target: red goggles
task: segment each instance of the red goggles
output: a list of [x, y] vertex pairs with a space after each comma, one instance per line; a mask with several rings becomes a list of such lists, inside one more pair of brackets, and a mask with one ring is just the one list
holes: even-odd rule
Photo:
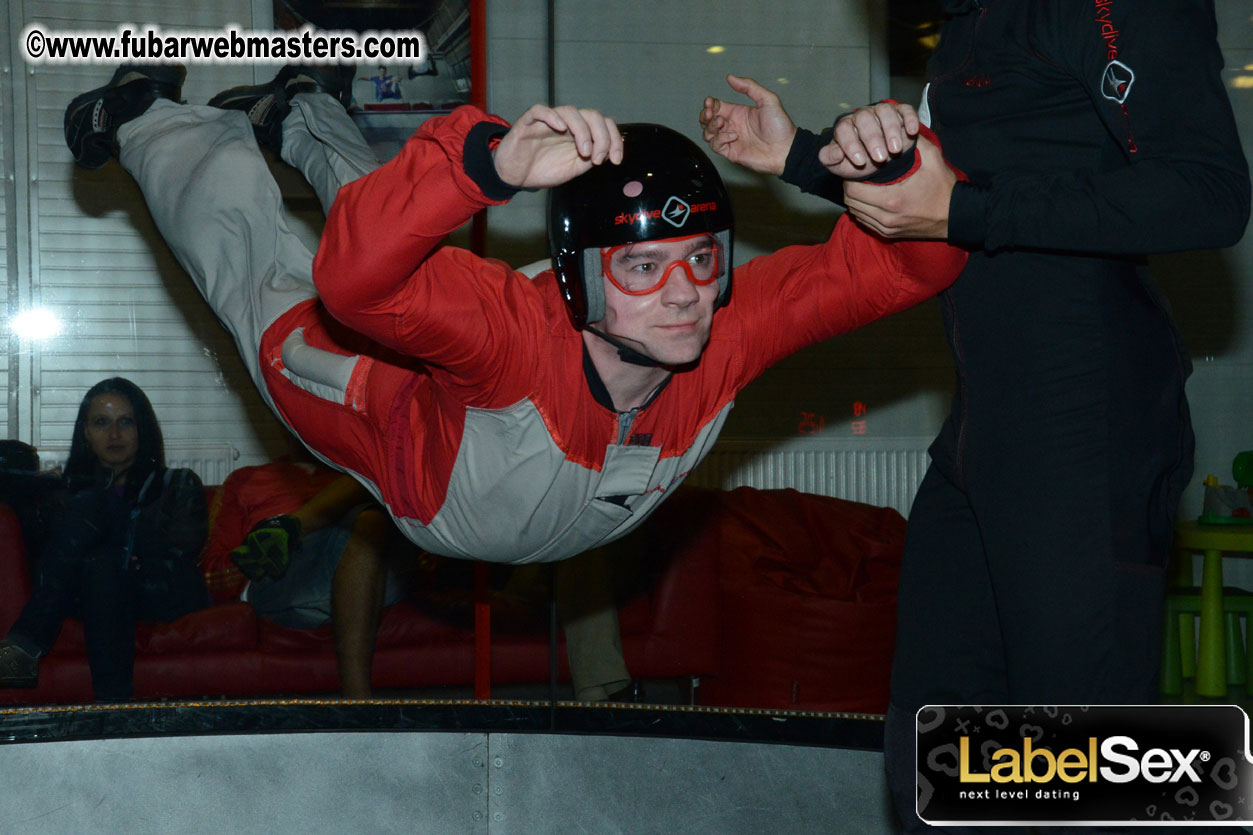
[[[612, 284], [627, 295], [645, 295], [660, 291], [676, 268], [681, 268], [693, 284], [703, 286], [717, 281], [721, 273], [721, 247], [715, 239], [707, 234], [653, 240], [645, 242], [623, 244], [601, 250], [602, 271]], [[614, 254], [628, 247], [647, 247], [651, 244], [664, 244], [694, 240], [698, 238], [708, 238], [708, 245], [697, 248], [680, 259], [664, 263], [650, 257], [646, 251], [637, 259], [633, 259], [628, 263], [613, 264]]]

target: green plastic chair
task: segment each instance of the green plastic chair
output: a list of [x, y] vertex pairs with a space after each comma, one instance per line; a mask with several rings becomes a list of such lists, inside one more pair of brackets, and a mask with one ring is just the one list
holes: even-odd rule
[[[1162, 669], [1161, 674], [1161, 692], [1166, 695], [1178, 695], [1182, 693], [1182, 680], [1196, 677], [1196, 619], [1201, 611], [1201, 589], [1196, 587], [1171, 589], [1167, 595]], [[1240, 618], [1246, 619], [1246, 629], [1253, 620], [1253, 593], [1241, 588], [1224, 587], [1222, 596], [1224, 629], [1223, 634], [1226, 682], [1230, 686], [1242, 686], [1253, 680], [1253, 639], [1246, 646], [1242, 637]]]
[[[1229, 685], [1243, 685], [1253, 682], [1253, 631], [1246, 652], [1241, 635], [1240, 618], [1245, 617], [1247, 631], [1253, 625], [1253, 593], [1246, 589], [1223, 586], [1222, 580], [1223, 556], [1248, 556], [1253, 554], [1253, 524], [1248, 520], [1217, 520], [1228, 524], [1207, 523], [1204, 516], [1201, 521], [1184, 521], [1176, 525], [1176, 552], [1171, 571], [1171, 587], [1167, 593], [1161, 684], [1161, 691], [1168, 696], [1182, 693], [1182, 679], [1196, 677], [1196, 694], [1206, 697], [1224, 697]], [[1232, 470], [1237, 486], [1248, 487], [1253, 483], [1253, 450], [1235, 455]], [[1192, 587], [1192, 554], [1203, 554], [1202, 587]], [[1200, 618], [1200, 642], [1196, 642], [1196, 622]]]

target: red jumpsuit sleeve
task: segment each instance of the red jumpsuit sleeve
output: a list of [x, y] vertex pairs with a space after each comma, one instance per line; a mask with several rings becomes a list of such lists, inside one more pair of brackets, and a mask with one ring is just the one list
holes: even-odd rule
[[744, 312], [746, 343], [743, 350], [745, 377], [740, 383], [744, 385], [774, 363], [804, 347], [863, 326], [881, 318], [906, 309], [947, 289], [966, 265], [967, 252], [941, 241], [885, 241], [844, 215], [839, 218], [828, 241], [821, 245], [788, 247], [773, 254], [757, 258], [735, 269], [732, 309]]
[[323, 304], [336, 319], [379, 343], [425, 362], [435, 382], [453, 392], [466, 405], [486, 408], [503, 407], [523, 398], [545, 347], [546, 320], [540, 295], [524, 275], [455, 247], [439, 247], [442, 240], [481, 209], [502, 202], [489, 199], [465, 171], [463, 157], [467, 134], [480, 122], [506, 123], [464, 106], [448, 116], [431, 119], [409, 140], [395, 159], [341, 189], [331, 209], [314, 264], [314, 280]]
[[[737, 267], [732, 296], [733, 310], [742, 311], [748, 345], [744, 351], [744, 376], [738, 385], [745, 385], [778, 361], [806, 347], [907, 309], [947, 288], [966, 266], [967, 252], [943, 241], [887, 241], [843, 213], [825, 244], [789, 247]], [[919, 169], [916, 158], [910, 169], [892, 182], [910, 177]], [[929, 128], [921, 131], [931, 143], [940, 144]], [[958, 182], [966, 182], [966, 174], [955, 170]]]

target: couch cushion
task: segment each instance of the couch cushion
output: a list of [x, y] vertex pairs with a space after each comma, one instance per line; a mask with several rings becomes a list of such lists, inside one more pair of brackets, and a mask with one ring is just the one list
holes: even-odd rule
[[[246, 603], [234, 603], [205, 609], [185, 616], [170, 623], [140, 622], [136, 629], [136, 641], [137, 653], [142, 655], [173, 654], [191, 654], [207, 652], [256, 649], [258, 641], [257, 617]], [[85, 655], [84, 629], [81, 621], [72, 618], [66, 620], [52, 651], [57, 654]]]
[[0, 634], [7, 631], [20, 614], [30, 594], [30, 578], [20, 523], [14, 511], [6, 504], [0, 503]]
[[254, 649], [258, 643], [257, 618], [250, 606], [244, 602], [212, 607], [192, 613], [170, 623], [142, 622], [137, 629], [137, 651], [146, 654], [167, 654], [244, 649]]
[[[420, 610], [407, 600], [383, 609], [376, 639], [376, 649], [403, 646], [420, 646], [441, 643], [459, 644], [472, 639], [461, 625], [436, 619]], [[259, 618], [259, 645], [263, 652], [271, 653], [334, 651], [332, 626], [327, 625], [312, 629], [301, 629], [285, 627], [265, 618]]]
[[785, 490], [759, 491], [741, 488], [720, 497], [719, 510], [703, 522], [705, 536], [716, 537], [720, 548], [720, 580], [723, 641], [719, 676], [702, 681], [701, 700], [706, 704], [880, 713], [886, 711], [890, 668], [895, 632], [896, 588], [906, 522], [895, 510]]

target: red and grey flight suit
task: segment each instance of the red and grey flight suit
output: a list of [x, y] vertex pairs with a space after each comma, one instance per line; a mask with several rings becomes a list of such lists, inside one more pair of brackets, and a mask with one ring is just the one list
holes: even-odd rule
[[551, 271], [532, 280], [500, 264], [439, 243], [476, 212], [513, 194], [494, 174], [486, 137], [503, 123], [469, 106], [427, 122], [390, 163], [369, 172], [368, 152], [350, 120], [327, 96], [304, 94], [284, 124], [284, 158], [304, 172], [330, 210], [315, 263], [285, 223], [277, 191], [241, 113], [160, 103], [119, 130], [122, 163], [136, 176], [163, 235], [237, 341], [245, 362], [275, 411], [322, 459], [356, 476], [379, 498], [408, 537], [428, 552], [510, 563], [564, 559], [622, 536], [639, 524], [709, 451], [738, 391], [774, 362], [808, 345], [910, 306], [948, 286], [965, 261], [965, 252], [938, 242], [887, 245], [842, 219], [824, 245], [789, 248], [737, 267], [731, 303], [715, 314], [710, 342], [699, 362], [674, 374], [645, 407], [614, 412], [564, 308]]

